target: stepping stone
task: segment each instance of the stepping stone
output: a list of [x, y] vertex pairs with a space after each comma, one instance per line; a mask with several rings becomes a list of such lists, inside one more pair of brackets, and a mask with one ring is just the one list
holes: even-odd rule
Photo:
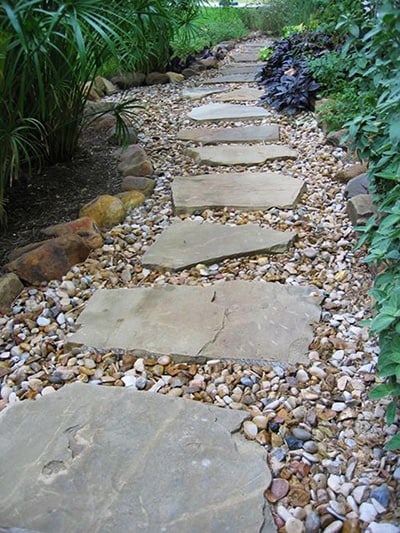
[[225, 102], [236, 101], [257, 101], [264, 95], [264, 91], [256, 88], [248, 87], [243, 87], [238, 89], [220, 94], [214, 97], [215, 101]]
[[227, 86], [222, 88], [199, 87], [193, 88], [187, 88], [182, 90], [181, 94], [183, 98], [193, 100], [198, 100], [210, 95], [224, 92], [228, 90]]
[[267, 228], [261, 228], [257, 225], [250, 225], [232, 226], [217, 224], [203, 223], [187, 220], [183, 222], [178, 222], [166, 228], [153, 245], [147, 250], [142, 259], [142, 266], [172, 270], [176, 270], [190, 267], [200, 263], [206, 264], [218, 262], [226, 258], [269, 253], [280, 253], [285, 251], [295, 238], [295, 232], [282, 232]]
[[253, 165], [265, 163], [266, 161], [296, 159], [298, 155], [297, 152], [283, 145], [254, 145], [250, 146], [243, 144], [236, 144], [235, 146], [229, 145], [210, 146], [194, 148], [187, 148], [186, 153], [196, 161], [199, 165], [220, 166], [245, 165]]
[[237, 104], [215, 103], [210, 103], [193, 109], [188, 113], [188, 117], [196, 121], [210, 121], [212, 122], [224, 120], [230, 121], [237, 120], [249, 120], [265, 118], [271, 115], [264, 108], [256, 106], [249, 106]]
[[208, 286], [164, 286], [127, 289], [96, 290], [78, 320], [77, 325], [81, 327], [71, 338], [71, 343], [88, 346], [101, 350], [120, 349], [135, 354], [158, 356], [167, 354], [186, 361], [203, 361], [209, 359], [246, 360], [262, 362], [275, 361], [294, 364], [308, 362], [308, 348], [313, 338], [312, 324], [319, 320], [321, 311], [319, 304], [320, 298], [317, 289], [310, 287], [283, 285], [276, 283], [240, 281], [218, 283]]
[[244, 73], [240, 74], [232, 74], [228, 75], [212, 77], [203, 80], [203, 83], [207, 85], [215, 84], [234, 83], [255, 83], [254, 74], [252, 73]]
[[245, 126], [234, 128], [217, 128], [213, 129], [207, 128], [185, 129], [177, 133], [177, 138], [181, 140], [186, 140], [204, 144], [233, 143], [253, 142], [262, 141], [275, 141], [279, 140], [279, 125], [267, 125], [265, 126]]
[[31, 531], [76, 533], [99, 531], [131, 532], [136, 531], [182, 533], [197, 531], [261, 531], [264, 523], [267, 532], [277, 532], [263, 493], [272, 480], [262, 448], [247, 440], [238, 431], [248, 416], [246, 412], [223, 409], [193, 401], [171, 398], [163, 395], [115, 387], [111, 388], [74, 383], [38, 400], [19, 402], [0, 414], [0, 447], [3, 482], [0, 486], [1, 509], [0, 520], [2, 528], [27, 528]]
[[226, 207], [246, 211], [267, 210], [274, 207], [282, 209], [294, 207], [306, 189], [305, 183], [301, 180], [274, 173], [252, 173], [207, 174], [194, 176], [175, 177], [172, 184], [173, 201], [176, 213], [181, 214], [201, 212], [207, 209], [214, 209]]
[[258, 51], [259, 50], [255, 49], [252, 51], [248, 50], [250, 51], [239, 53], [235, 53], [230, 56], [233, 61], [239, 63], [247, 63], [252, 62], [257, 63], [257, 62], [261, 64], [260, 60], [258, 58]]
[[262, 66], [263, 65], [258, 65], [252, 64], [251, 66], [246, 64], [232, 64], [227, 66], [220, 70], [220, 74], [223, 75], [249, 74], [253, 74], [255, 76], [258, 71]]

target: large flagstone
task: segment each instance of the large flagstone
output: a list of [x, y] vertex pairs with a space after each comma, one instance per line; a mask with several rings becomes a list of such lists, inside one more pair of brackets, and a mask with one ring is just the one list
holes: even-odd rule
[[[250, 50], [236, 53], [232, 53], [230, 57], [231, 57], [232, 61], [239, 63], [259, 62], [258, 55], [259, 50], [255, 49], [254, 50]], [[261, 61], [260, 64], [262, 64]]]
[[186, 152], [191, 157], [200, 165], [217, 166], [248, 165], [246, 166], [265, 163], [266, 161], [296, 159], [298, 155], [296, 151], [291, 149], [284, 145], [255, 145], [237, 144], [235, 145], [224, 145], [187, 148]]
[[273, 207], [280, 208], [293, 208], [305, 191], [305, 183], [301, 180], [274, 173], [252, 173], [245, 173], [209, 174], [193, 176], [175, 177], [172, 184], [173, 201], [176, 214], [200, 212], [206, 209], [221, 208], [226, 207], [246, 211], [266, 210]]
[[218, 262], [226, 258], [264, 253], [280, 253], [286, 250], [295, 237], [295, 233], [278, 231], [268, 228], [262, 228], [257, 225], [247, 225], [235, 226], [187, 221], [174, 223], [163, 231], [156, 241], [146, 252], [142, 258], [142, 264], [147, 267], [152, 267], [171, 270], [183, 269], [201, 263], [205, 264]]
[[226, 87], [210, 88], [212, 87], [196, 87], [194, 88], [184, 88], [181, 93], [182, 97], [186, 99], [195, 100], [201, 99], [207, 96], [224, 92], [229, 89]]
[[221, 75], [213, 77], [208, 78], [203, 80], [203, 83], [207, 85], [217, 84], [236, 83], [255, 83], [254, 74], [252, 73], [240, 73], [242, 74], [237, 74]]
[[244, 87], [231, 91], [222, 93], [217, 95], [212, 99], [218, 102], [243, 101], [257, 101], [263, 96], [264, 92], [259, 89], [251, 87]]
[[210, 122], [225, 120], [248, 120], [259, 119], [267, 117], [270, 115], [264, 108], [256, 106], [224, 103], [210, 103], [193, 109], [188, 113], [188, 117], [196, 121], [212, 121]]
[[193, 401], [173, 398], [158, 394], [117, 387], [110, 388], [75, 383], [39, 400], [19, 402], [0, 414], [0, 449], [2, 482], [0, 486], [0, 531], [20, 532], [29, 530], [43, 533], [126, 532], [147, 532], [190, 533], [204, 531], [231, 531], [235, 533], [263, 531], [267, 533], [277, 531], [263, 493], [272, 480], [261, 447], [245, 439], [239, 432], [242, 423], [248, 416], [246, 412], [218, 408]]
[[164, 286], [128, 289], [96, 290], [76, 323], [80, 329], [69, 339], [72, 344], [80, 344], [102, 350], [117, 349], [128, 350], [133, 354], [158, 356], [163, 354], [174, 355], [177, 359], [196, 361], [218, 358], [231, 360], [278, 361], [289, 363], [307, 362], [308, 347], [313, 338], [312, 324], [320, 319], [319, 294], [315, 288], [262, 282], [230, 281], [206, 286]]
[[258, 71], [263, 65], [252, 64], [250, 65], [243, 63], [238, 64], [234, 63], [236, 64], [231, 64], [224, 67], [220, 70], [220, 74], [223, 75], [247, 74], [252, 74], [255, 76]]
[[269, 141], [275, 141], [279, 140], [279, 125], [266, 125], [264, 126], [245, 126], [233, 128], [205, 128], [187, 129], [179, 131], [177, 135], [177, 139], [191, 141], [203, 144], [235, 143]]

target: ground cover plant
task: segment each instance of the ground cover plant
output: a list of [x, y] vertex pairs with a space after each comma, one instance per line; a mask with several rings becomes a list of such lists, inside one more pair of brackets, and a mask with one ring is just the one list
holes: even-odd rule
[[[363, 228], [358, 228], [362, 235], [358, 245], [368, 245], [369, 251], [366, 261], [377, 269], [377, 274], [371, 294], [374, 300], [375, 314], [370, 324], [371, 332], [379, 337], [380, 352], [378, 360], [378, 385], [371, 391], [371, 399], [389, 398], [386, 417], [388, 425], [398, 421], [400, 398], [400, 101], [399, 97], [400, 75], [400, 2], [396, 0], [373, 1], [365, 3], [344, 0], [335, 3], [335, 12], [326, 4], [326, 22], [343, 36], [343, 48], [339, 55], [324, 58], [325, 63], [314, 64], [314, 71], [319, 79], [325, 79], [327, 97], [333, 96], [338, 104], [327, 113], [337, 112], [341, 105], [342, 121], [340, 125], [348, 128], [349, 136], [360, 157], [369, 161], [368, 173], [374, 201], [379, 213], [378, 217], [373, 217]], [[398, 432], [387, 444], [387, 449], [400, 449], [400, 435]]]
[[265, 89], [265, 93], [260, 100], [267, 103], [277, 110], [286, 112], [291, 115], [303, 110], [313, 110], [315, 102], [320, 86], [316, 81], [308, 65], [308, 58], [319, 56], [334, 48], [334, 44], [330, 35], [323, 32], [313, 31], [292, 34], [288, 37], [274, 43], [272, 47], [273, 52], [257, 78], [259, 82]]

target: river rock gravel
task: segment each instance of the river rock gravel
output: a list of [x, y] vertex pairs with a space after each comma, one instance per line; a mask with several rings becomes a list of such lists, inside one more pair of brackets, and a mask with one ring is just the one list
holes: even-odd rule
[[[85, 262], [72, 268], [62, 280], [25, 288], [8, 315], [0, 315], [0, 410], [13, 403], [53, 393], [66, 383], [80, 381], [99, 386], [131, 387], [213, 404], [222, 408], [246, 410], [251, 418], [243, 427], [244, 438], [250, 439], [266, 450], [275, 483], [266, 492], [279, 530], [315, 532], [358, 531], [399, 531], [400, 511], [400, 456], [383, 448], [399, 427], [385, 424], [386, 401], [370, 401], [368, 394], [375, 382], [378, 350], [376, 339], [370, 337], [364, 322], [371, 314], [371, 300], [367, 294], [374, 280], [363, 261], [365, 250], [355, 250], [356, 236], [345, 210], [344, 185], [332, 178], [352, 161], [352, 155], [343, 149], [325, 144], [325, 136], [312, 113], [288, 118], [269, 109], [270, 117], [253, 122], [260, 125], [274, 123], [280, 126], [280, 142], [298, 151], [299, 157], [295, 160], [269, 162], [253, 168], [233, 167], [236, 172], [253, 170], [277, 172], [299, 178], [307, 183], [307, 191], [295, 209], [243, 212], [230, 209], [208, 210], [179, 218], [228, 224], [254, 224], [261, 227], [295, 231], [298, 237], [292, 250], [270, 257], [256, 256], [225, 260], [213, 265], [199, 265], [176, 273], [142, 268], [141, 257], [162, 231], [177, 219], [173, 211], [170, 186], [173, 176], [230, 171], [227, 167], [198, 167], [185, 153], [190, 142], [175, 140], [179, 129], [196, 127], [186, 115], [197, 104], [181, 97], [182, 86], [170, 84], [136, 88], [122, 96], [138, 96], [144, 107], [137, 115], [138, 139], [153, 162], [156, 183], [153, 194], [127, 215], [124, 221], [104, 234], [105, 242], [102, 248], [93, 251]], [[158, 359], [140, 359], [128, 353], [106, 352], [68, 347], [66, 340], [86, 302], [97, 288], [131, 287], [165, 285], [206, 285], [232, 279], [272, 281], [292, 285], [314, 285], [324, 293], [321, 322], [314, 326], [315, 335], [308, 354], [308, 364], [284, 367], [275, 363], [256, 366], [248, 362], [209, 361], [205, 364], [179, 363], [167, 356]], [[184, 88], [196, 87], [209, 72], [185, 81]], [[213, 96], [201, 99], [201, 104], [213, 102]], [[224, 126], [244, 125], [239, 121]], [[232, 89], [243, 86], [232, 84]]]

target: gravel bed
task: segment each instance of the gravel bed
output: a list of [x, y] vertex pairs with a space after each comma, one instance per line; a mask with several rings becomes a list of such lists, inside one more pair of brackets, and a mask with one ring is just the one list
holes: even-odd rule
[[[375, 338], [370, 338], [363, 321], [370, 316], [371, 302], [368, 293], [372, 283], [371, 273], [363, 263], [364, 250], [355, 250], [356, 236], [346, 215], [342, 184], [332, 177], [351, 160], [345, 150], [325, 144], [325, 137], [312, 114], [303, 114], [291, 119], [271, 111], [270, 119], [251, 122], [255, 124], [280, 124], [282, 142], [299, 151], [297, 161], [277, 161], [251, 168], [235, 166], [234, 171], [273, 171], [303, 179], [307, 185], [307, 192], [295, 209], [243, 213], [231, 209], [207, 210], [188, 218], [226, 224], [255, 224], [269, 228], [295, 231], [298, 237], [293, 248], [285, 253], [269, 257], [260, 256], [226, 260], [211, 266], [200, 265], [177, 273], [151, 270], [141, 267], [141, 257], [157, 236], [175, 219], [172, 207], [170, 185], [173, 176], [230, 171], [227, 167], [198, 167], [185, 153], [187, 142], [174, 140], [178, 129], [197, 126], [185, 116], [194, 107], [214, 100], [212, 96], [194, 102], [180, 98], [181, 86], [161, 85], [132, 90], [130, 94], [137, 94], [145, 108], [139, 112], [140, 141], [153, 161], [157, 183], [154, 193], [143, 206], [130, 212], [124, 222], [106, 233], [104, 246], [91, 254], [86, 262], [72, 268], [63, 280], [24, 289], [9, 316], [0, 314], [0, 410], [15, 402], [52, 393], [67, 383], [78, 381], [105, 386], [123, 386], [206, 402], [223, 408], [247, 410], [252, 418], [243, 425], [244, 436], [265, 448], [275, 481], [264, 495], [271, 504], [277, 526], [288, 532], [395, 532], [400, 519], [400, 456], [384, 450], [384, 444], [398, 429], [396, 425], [386, 426], [384, 419], [386, 401], [370, 401], [368, 393], [374, 383], [378, 349]], [[325, 295], [321, 322], [315, 325], [315, 337], [308, 354], [309, 364], [285, 367], [277, 364], [254, 365], [216, 360], [204, 364], [176, 363], [168, 355], [156, 359], [142, 359], [129, 354], [67, 348], [66, 335], [74, 330], [75, 322], [93, 292], [100, 288], [130, 287], [164, 285], [206, 285], [232, 279], [272, 281], [294, 285], [316, 285]], [[196, 86], [207, 74], [185, 81], [185, 86]], [[225, 126], [242, 125], [238, 121]]]

